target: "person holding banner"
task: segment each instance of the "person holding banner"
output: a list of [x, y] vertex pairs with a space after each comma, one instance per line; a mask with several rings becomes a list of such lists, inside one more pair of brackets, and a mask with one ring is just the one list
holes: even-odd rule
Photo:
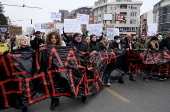
[[7, 44], [9, 48], [9, 51], [12, 51], [14, 46], [15, 46], [16, 36], [15, 35], [13, 36], [9, 39], [7, 40]]
[[[87, 52], [87, 47], [86, 42], [85, 44], [82, 40], [82, 35], [79, 33], [74, 33], [73, 36], [72, 42], [71, 40], [67, 45], [68, 46], [73, 46], [76, 50], [80, 51]], [[87, 97], [88, 96], [81, 96], [82, 102], [84, 102], [88, 100]]]
[[170, 33], [169, 31], [168, 35], [169, 36], [163, 39], [162, 40], [160, 43], [160, 49], [166, 49], [170, 50]]
[[[31, 48], [27, 37], [23, 35], [21, 35], [16, 38], [16, 42], [15, 46], [11, 52], [11, 53], [15, 54], [16, 53], [34, 53], [34, 50]], [[22, 112], [27, 112], [27, 106], [25, 105], [24, 107], [23, 105]]]
[[[133, 37], [129, 34], [127, 34], [125, 38], [120, 41], [120, 42], [122, 45], [122, 49], [126, 50], [130, 50], [134, 49], [134, 46], [131, 39], [133, 39], [130, 37]], [[133, 76], [133, 74], [129, 73], [131, 74], [127, 74], [129, 75], [129, 80], [134, 81], [136, 81]], [[127, 62], [126, 64], [128, 65]], [[127, 73], [127, 70], [126, 71]]]
[[89, 52], [93, 52], [94, 50], [94, 52], [104, 50], [106, 48], [104, 46], [97, 42], [97, 38], [96, 35], [91, 35], [90, 38], [90, 47]]
[[[60, 38], [60, 34], [57, 32], [49, 32], [46, 37], [46, 46], [66, 46], [64, 41]], [[59, 97], [52, 97], [51, 100], [51, 106], [50, 107], [52, 111], [53, 109], [54, 111], [55, 107], [59, 106]]]
[[34, 40], [31, 40], [30, 44], [31, 42], [31, 48], [35, 49], [33, 50], [38, 50], [39, 48], [44, 46], [45, 45], [44, 42], [45, 44], [44, 40], [41, 39], [41, 32], [40, 31], [36, 31], [35, 34], [36, 38], [35, 36]]
[[[120, 37], [119, 36], [115, 36], [114, 39], [115, 40], [111, 43], [110, 44], [109, 48], [111, 49], [115, 49], [124, 50], [122, 47], [121, 43], [120, 42]], [[123, 75], [119, 75], [120, 76], [114, 76], [113, 78], [116, 80], [118, 80], [118, 83], [124, 84]], [[118, 75], [117, 73], [114, 75]], [[117, 71], [119, 71], [118, 69]], [[115, 71], [116, 73], [116, 70]], [[114, 71], [113, 70], [113, 72], [114, 72]], [[108, 81], [108, 83], [109, 83], [109, 82]]]
[[147, 47], [146, 36], [145, 35], [141, 35], [140, 38], [140, 40], [139, 38], [135, 45], [136, 50], [137, 49], [141, 49], [143, 50], [147, 49]]

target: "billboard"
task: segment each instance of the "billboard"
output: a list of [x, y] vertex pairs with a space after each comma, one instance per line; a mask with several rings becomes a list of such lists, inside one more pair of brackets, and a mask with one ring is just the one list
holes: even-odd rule
[[124, 21], [124, 15], [116, 14], [115, 17], [115, 21]]

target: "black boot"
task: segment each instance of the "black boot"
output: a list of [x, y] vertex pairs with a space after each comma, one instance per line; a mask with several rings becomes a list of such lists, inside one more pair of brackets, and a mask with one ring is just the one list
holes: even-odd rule
[[54, 111], [55, 107], [59, 106], [59, 98], [51, 98], [51, 106], [50, 107], [52, 111], [53, 109]]
[[27, 112], [27, 108], [22, 108], [22, 112]]
[[87, 96], [81, 96], [82, 102], [84, 102], [88, 101], [88, 100]]
[[118, 79], [118, 83], [124, 84], [123, 78], [119, 78], [121, 79]]

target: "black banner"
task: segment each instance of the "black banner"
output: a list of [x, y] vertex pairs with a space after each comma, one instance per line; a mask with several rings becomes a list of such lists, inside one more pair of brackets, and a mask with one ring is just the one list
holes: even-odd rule
[[113, 70], [118, 69], [122, 71], [122, 73], [145, 73], [157, 76], [162, 75], [170, 76], [169, 65], [170, 59], [170, 55], [169, 51], [164, 50], [160, 51], [135, 51], [109, 50], [103, 51], [96, 53], [86, 54], [86, 53], [74, 50], [74, 48], [70, 47], [42, 47], [37, 51], [33, 54], [24, 53], [22, 54], [13, 54], [1, 55], [0, 58], [0, 109], [10, 108], [8, 107], [19, 108], [27, 107], [37, 102], [51, 97], [66, 96], [72, 98], [87, 95], [91, 95], [96, 92], [100, 90], [105, 84], [109, 75]]

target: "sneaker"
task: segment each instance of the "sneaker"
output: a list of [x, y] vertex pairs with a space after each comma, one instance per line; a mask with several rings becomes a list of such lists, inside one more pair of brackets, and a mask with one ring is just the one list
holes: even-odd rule
[[144, 77], [143, 80], [146, 82], [148, 82], [148, 79]]
[[161, 81], [165, 80], [163, 78], [159, 78], [160, 82]]
[[111, 86], [111, 84], [109, 83], [107, 83], [106, 86]]

